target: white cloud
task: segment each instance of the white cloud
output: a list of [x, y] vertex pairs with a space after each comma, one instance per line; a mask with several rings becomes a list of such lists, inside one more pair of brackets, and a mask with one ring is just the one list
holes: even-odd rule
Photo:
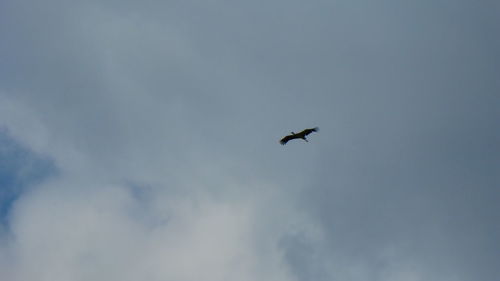
[[[153, 280], [254, 280], [258, 279], [275, 280], [290, 280], [287, 266], [282, 259], [282, 252], [275, 245], [275, 239], [284, 233], [291, 222], [276, 223], [265, 216], [270, 207], [260, 203], [255, 200], [266, 200], [265, 197], [220, 201], [201, 193], [184, 196], [176, 196], [160, 190], [156, 190], [151, 201], [144, 203], [122, 186], [100, 185], [93, 183], [81, 183], [73, 178], [49, 182], [26, 195], [18, 202], [12, 215], [11, 233], [14, 239], [9, 246], [12, 265], [9, 269], [12, 275], [10, 280], [135, 280], [139, 278]], [[151, 224], [138, 214], [144, 212], [157, 223]]]

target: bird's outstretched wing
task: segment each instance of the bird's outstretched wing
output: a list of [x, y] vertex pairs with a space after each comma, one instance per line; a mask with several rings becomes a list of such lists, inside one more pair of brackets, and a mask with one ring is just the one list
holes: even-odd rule
[[280, 144], [284, 145], [290, 140], [295, 138], [294, 135], [288, 135], [286, 136], [280, 140]]
[[313, 132], [317, 132], [319, 131], [319, 127], [313, 127], [315, 128], [306, 129], [301, 132], [302, 133], [306, 136], [312, 133]]

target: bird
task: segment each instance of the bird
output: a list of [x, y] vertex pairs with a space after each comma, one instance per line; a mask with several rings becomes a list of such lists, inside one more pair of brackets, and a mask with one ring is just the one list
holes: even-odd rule
[[308, 142], [307, 138], [305, 137], [313, 132], [318, 132], [319, 130], [319, 128], [317, 127], [313, 127], [315, 128], [306, 129], [298, 133], [291, 132], [291, 135], [288, 135], [284, 137], [280, 140], [280, 144], [283, 145], [284, 145], [289, 141], [293, 139], [302, 139]]

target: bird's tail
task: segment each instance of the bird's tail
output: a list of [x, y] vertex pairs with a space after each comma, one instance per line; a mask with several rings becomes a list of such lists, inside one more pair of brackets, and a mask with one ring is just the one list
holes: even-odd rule
[[319, 127], [315, 127], [311, 129], [315, 132], [318, 132], [319, 131]]

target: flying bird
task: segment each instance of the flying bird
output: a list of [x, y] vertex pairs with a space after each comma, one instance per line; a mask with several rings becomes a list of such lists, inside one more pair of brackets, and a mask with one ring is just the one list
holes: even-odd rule
[[281, 139], [280, 142], [283, 146], [284, 145], [289, 141], [293, 139], [302, 139], [308, 142], [307, 138], [305, 137], [313, 132], [318, 132], [320, 128], [316, 127], [314, 128], [306, 129], [298, 133], [291, 132], [291, 135], [288, 135]]

